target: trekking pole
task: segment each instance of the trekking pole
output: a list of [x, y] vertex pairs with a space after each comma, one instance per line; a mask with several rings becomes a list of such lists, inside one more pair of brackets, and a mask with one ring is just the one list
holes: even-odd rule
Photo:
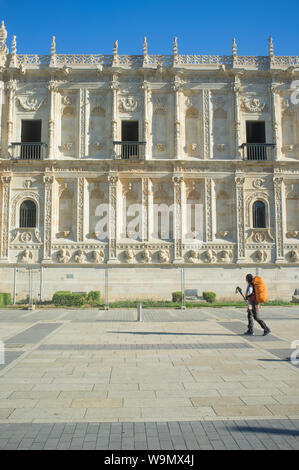
[[239, 287], [237, 287], [235, 293], [237, 293], [235, 294], [240, 293], [245, 301], [246, 301], [246, 299], [243, 293], [241, 288]]

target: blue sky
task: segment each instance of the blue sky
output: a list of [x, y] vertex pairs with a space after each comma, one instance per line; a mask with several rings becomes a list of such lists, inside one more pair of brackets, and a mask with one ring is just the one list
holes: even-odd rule
[[0, 19], [4, 19], [8, 34], [8, 44], [10, 49], [12, 34], [17, 35], [17, 53], [26, 53], [49, 54], [52, 34], [56, 36], [57, 53], [97, 53], [112, 54], [113, 43], [118, 38], [120, 54], [142, 54], [143, 35], [147, 36], [149, 53], [156, 54], [171, 54], [173, 37], [178, 36], [179, 54], [231, 54], [231, 39], [236, 36], [239, 55], [267, 55], [267, 42], [269, 35], [273, 36], [276, 55], [299, 55], [299, 0], [290, 0], [283, 2], [264, 0], [232, 1], [228, 2], [216, 1], [167, 0], [137, 1], [133, 0], [89, 1], [52, 0], [48, 1], [0, 0]]

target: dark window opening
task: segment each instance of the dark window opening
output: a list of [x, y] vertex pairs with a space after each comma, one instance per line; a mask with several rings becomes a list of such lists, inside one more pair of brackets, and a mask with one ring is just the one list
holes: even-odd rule
[[252, 160], [267, 160], [267, 150], [265, 145], [261, 145], [266, 143], [266, 138], [265, 121], [246, 121], [246, 138], [247, 144], [252, 144], [247, 147], [247, 159]]
[[22, 120], [21, 135], [21, 142], [24, 143], [30, 143], [41, 142], [41, 120]]
[[21, 127], [21, 141], [23, 145], [21, 145], [21, 156], [20, 154], [21, 159], [41, 159], [41, 146], [39, 145], [41, 142], [41, 130], [42, 120], [22, 120]]
[[266, 228], [266, 220], [265, 205], [264, 203], [260, 201], [256, 201], [253, 205], [253, 228]]
[[266, 143], [265, 121], [247, 121], [246, 124], [246, 131], [247, 143], [257, 143], [255, 144], [262, 143]]
[[138, 121], [122, 121], [122, 129], [121, 127], [122, 135], [122, 141], [125, 142], [138, 142], [138, 136], [139, 138], [138, 131]]
[[29, 200], [26, 200], [21, 204], [20, 209], [20, 228], [29, 228], [36, 227], [36, 206], [34, 202]]

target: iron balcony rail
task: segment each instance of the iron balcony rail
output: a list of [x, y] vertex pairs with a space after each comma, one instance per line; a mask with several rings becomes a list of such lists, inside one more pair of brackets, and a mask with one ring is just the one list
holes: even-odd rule
[[146, 142], [137, 142], [115, 141], [113, 142], [114, 146], [114, 156], [116, 159], [133, 160], [143, 160], [145, 157], [145, 148]]
[[41, 142], [26, 143], [24, 142], [14, 142], [11, 144], [12, 150], [12, 157], [16, 159], [25, 160], [41, 160], [45, 158], [46, 154], [46, 144]]
[[261, 144], [249, 143], [244, 143], [241, 147], [243, 150], [243, 159], [246, 160], [254, 160], [258, 161], [273, 160], [273, 156], [275, 145], [276, 144], [269, 144], [265, 143]]

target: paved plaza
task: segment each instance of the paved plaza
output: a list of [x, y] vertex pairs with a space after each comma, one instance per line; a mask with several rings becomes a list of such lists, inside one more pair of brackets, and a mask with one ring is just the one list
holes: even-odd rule
[[137, 321], [137, 309], [108, 310], [85, 310], [39, 309], [35, 311], [0, 309], [0, 340], [5, 344], [5, 364], [0, 365], [0, 449], [223, 449], [299, 449], [299, 367], [290, 363], [291, 343], [299, 339], [299, 307], [263, 307], [260, 314], [272, 330], [272, 334], [264, 338], [258, 324], [253, 337], [243, 336], [246, 326], [246, 312], [244, 308], [202, 308], [183, 311], [164, 309], [143, 310], [142, 322]]

